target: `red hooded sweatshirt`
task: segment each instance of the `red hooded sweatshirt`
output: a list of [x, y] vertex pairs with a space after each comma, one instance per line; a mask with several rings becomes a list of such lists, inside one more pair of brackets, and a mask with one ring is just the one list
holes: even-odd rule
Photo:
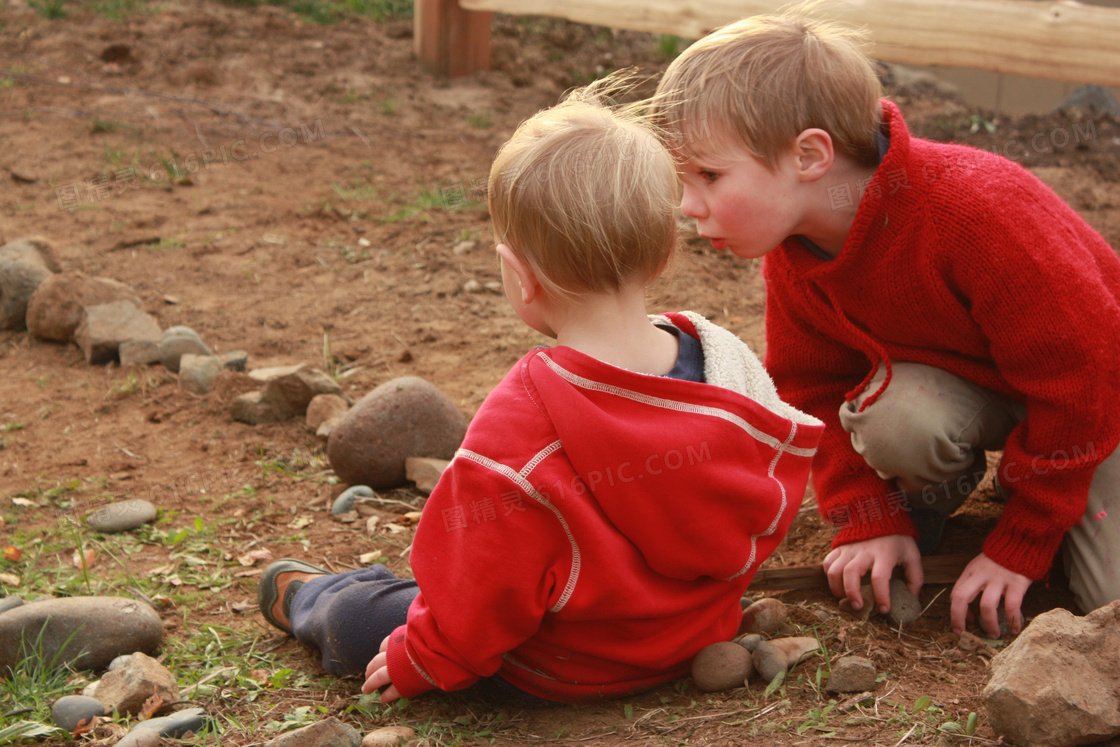
[[671, 315], [675, 325], [702, 341], [707, 384], [638, 374], [603, 363], [567, 347], [534, 350], [520, 361], [489, 396], [473, 420], [463, 444], [427, 502], [409, 558], [421, 592], [410, 608], [407, 623], [392, 634], [388, 650], [389, 675], [402, 696], [413, 697], [430, 689], [457, 690], [496, 673], [520, 689], [542, 698], [570, 702], [639, 691], [684, 675], [694, 654], [711, 643], [731, 639], [741, 622], [740, 598], [758, 567], [783, 539], [799, 508], [823, 425], [781, 401], [755, 355], [735, 336], [694, 314]]

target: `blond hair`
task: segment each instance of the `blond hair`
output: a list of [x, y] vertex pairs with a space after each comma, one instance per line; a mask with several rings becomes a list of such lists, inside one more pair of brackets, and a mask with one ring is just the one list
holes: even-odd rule
[[655, 120], [668, 133], [670, 146], [678, 148], [685, 157], [721, 156], [744, 149], [772, 169], [802, 131], [817, 127], [829, 133], [837, 151], [865, 165], [874, 165], [878, 158], [876, 133], [880, 125], [882, 88], [873, 65], [863, 50], [861, 35], [845, 26], [809, 19], [804, 8], [781, 14], [748, 18], [718, 29], [686, 49], [666, 70], [651, 105]]
[[618, 81], [606, 81], [575, 92], [559, 104], [524, 121], [495, 157], [489, 177], [488, 202], [497, 238], [528, 263], [546, 291], [562, 297], [588, 292], [617, 291], [631, 281], [649, 282], [664, 270], [678, 243], [676, 209], [679, 204], [679, 188], [674, 161], [656, 132], [636, 109], [609, 106], [607, 96], [618, 89]]

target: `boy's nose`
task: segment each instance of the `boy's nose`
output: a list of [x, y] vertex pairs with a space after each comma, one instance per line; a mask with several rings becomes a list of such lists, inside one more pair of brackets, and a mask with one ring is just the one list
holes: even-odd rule
[[682, 213], [688, 217], [695, 219], [700, 219], [706, 217], [707, 212], [703, 202], [690, 187], [685, 186], [683, 190], [681, 206]]

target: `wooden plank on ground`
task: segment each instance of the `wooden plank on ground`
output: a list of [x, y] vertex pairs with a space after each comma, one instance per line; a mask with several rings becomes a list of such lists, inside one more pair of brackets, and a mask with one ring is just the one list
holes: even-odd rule
[[489, 67], [491, 23], [492, 16], [490, 12], [464, 9], [456, 0], [414, 0], [414, 50], [421, 65], [430, 72], [450, 77], [466, 75]]
[[[789, 590], [797, 589], [828, 588], [828, 580], [820, 564], [809, 566], [796, 566], [783, 568], [758, 570], [747, 589], [754, 591]], [[950, 584], [955, 582], [968, 564], [977, 555], [969, 553], [961, 554], [925, 556], [922, 560], [926, 584]], [[898, 568], [895, 575], [902, 571]]]
[[[868, 52], [877, 59], [912, 65], [936, 65], [973, 68], [1032, 77], [1111, 86], [1120, 85], [1120, 9], [1079, 3], [1072, 0], [1045, 2], [1027, 0], [852, 0], [816, 4], [811, 15], [866, 29], [871, 45]], [[559, 17], [583, 23], [698, 39], [713, 29], [749, 15], [772, 13], [788, 4], [779, 0], [650, 0], [621, 2], [602, 0], [460, 0], [463, 9]]]

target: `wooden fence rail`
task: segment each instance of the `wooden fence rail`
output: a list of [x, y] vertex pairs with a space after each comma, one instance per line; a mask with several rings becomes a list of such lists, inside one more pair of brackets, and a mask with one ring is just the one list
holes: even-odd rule
[[[1120, 8], [1086, 5], [1070, 0], [1043, 3], [1036, 0], [839, 0], [815, 5], [810, 15], [866, 29], [874, 58], [903, 64], [966, 67], [1032, 77], [1120, 87]], [[581, 23], [697, 38], [715, 28], [750, 15], [772, 13], [786, 4], [768, 0], [490, 0], [416, 0], [416, 51], [422, 63], [430, 70], [450, 76], [467, 74], [489, 65], [489, 26], [492, 12], [558, 17]]]

